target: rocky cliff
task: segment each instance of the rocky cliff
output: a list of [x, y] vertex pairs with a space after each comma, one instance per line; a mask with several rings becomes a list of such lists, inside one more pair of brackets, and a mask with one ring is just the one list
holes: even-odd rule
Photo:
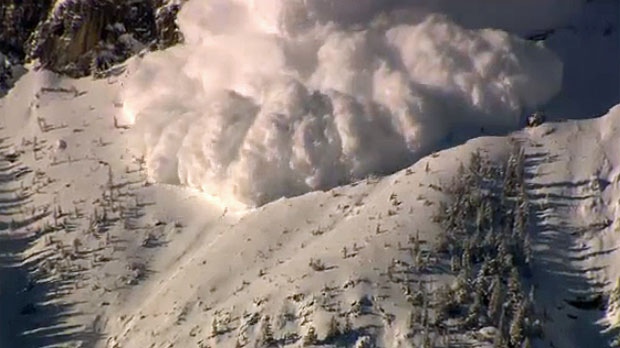
[[[80, 77], [92, 74], [97, 75], [114, 65], [145, 49], [162, 49], [178, 43], [182, 38], [175, 22], [177, 12], [184, 0], [55, 0], [0, 0], [0, 51], [12, 65], [37, 60], [38, 66], [73, 77]], [[0, 85], [8, 83], [0, 77]]]

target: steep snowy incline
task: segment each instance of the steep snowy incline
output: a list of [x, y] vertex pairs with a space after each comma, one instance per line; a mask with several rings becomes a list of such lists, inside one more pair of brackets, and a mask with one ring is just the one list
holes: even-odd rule
[[[115, 126], [114, 116], [119, 108], [117, 98], [118, 78], [70, 80], [46, 71], [31, 71], [23, 77], [0, 103], [2, 189], [0, 205], [0, 237], [2, 241], [2, 269], [0, 281], [3, 330], [0, 342], [9, 347], [40, 347], [78, 343], [90, 348], [100, 339], [107, 320], [111, 319], [132, 284], [146, 275], [145, 265], [157, 254], [158, 261], [174, 259], [187, 250], [193, 241], [178, 232], [185, 230], [198, 232], [210, 221], [217, 221], [223, 211], [206, 201], [199, 194], [181, 189], [147, 185], [140, 159], [128, 156], [123, 127]], [[170, 248], [163, 250], [157, 247], [168, 244]]]
[[[0, 317], [0, 346], [7, 347], [14, 345], [15, 337], [20, 331], [16, 330], [18, 314], [23, 304], [15, 295], [20, 293], [26, 283], [25, 278], [28, 271], [19, 269], [20, 257], [20, 252], [24, 250], [27, 242], [23, 236], [7, 234], [17, 221], [12, 215], [24, 205], [26, 199], [15, 195], [19, 190], [19, 184], [13, 178], [20, 168], [20, 163], [13, 163], [4, 159], [0, 159], [0, 309], [2, 313]], [[0, 124], [0, 152], [8, 151], [10, 147], [10, 139], [4, 132]]]
[[[191, 108], [204, 102], [195, 92], [209, 87], [182, 79], [171, 85], [180, 72], [164, 64], [173, 55], [189, 77], [198, 76], [204, 57], [180, 48], [133, 59], [105, 79], [67, 79], [43, 70], [27, 72], [0, 102], [0, 341], [1, 347], [231, 347], [264, 343], [297, 346], [307, 339], [323, 347], [374, 343], [380, 347], [415, 348], [432, 339], [438, 347], [493, 347], [489, 315], [479, 313], [481, 302], [461, 302], [454, 308], [451, 298], [472, 295], [459, 269], [461, 258], [435, 248], [446, 230], [435, 223], [440, 203], [451, 200], [446, 189], [478, 150], [495, 166], [505, 166], [515, 139], [525, 148], [526, 191], [532, 205], [532, 275], [522, 280], [525, 292], [532, 284], [536, 310], [542, 312], [544, 339], [532, 338], [535, 348], [605, 348], [612, 333], [601, 333], [608, 325], [619, 326], [620, 302], [606, 310], [607, 296], [620, 276], [620, 221], [620, 106], [599, 119], [551, 123], [501, 136], [477, 138], [414, 161], [409, 145], [425, 145], [428, 153], [438, 148], [431, 140], [451, 132], [459, 140], [472, 137], [462, 130], [490, 124], [515, 127], [514, 118], [494, 118], [496, 110], [515, 116], [522, 105], [534, 107], [548, 99], [560, 84], [555, 55], [542, 47], [493, 30], [479, 30], [481, 14], [498, 6], [496, 1], [476, 0], [486, 11], [464, 13], [454, 0], [409, 2], [448, 13], [448, 17], [422, 16], [408, 26], [391, 25], [406, 11], [377, 19], [369, 30], [349, 30], [356, 16], [374, 16], [383, 3], [396, 8], [401, 1], [345, 0], [309, 0], [313, 21], [322, 24], [333, 16], [341, 19], [342, 28], [326, 27], [319, 40], [309, 46], [297, 29], [300, 1], [260, 0], [215, 0], [210, 4], [253, 4], [266, 15], [256, 25], [269, 32], [247, 46], [246, 35], [220, 24], [221, 36], [209, 42], [196, 27], [192, 39], [200, 47], [231, 48], [219, 58], [275, 48], [239, 75], [239, 93], [226, 93], [205, 113]], [[617, 19], [605, 13], [619, 7], [618, 1], [594, 0], [579, 26], [557, 29], [547, 41], [570, 69], [559, 95], [549, 107], [551, 118], [593, 117], [617, 101], [615, 74], [602, 75], [616, 57]], [[225, 200], [183, 186], [152, 182], [147, 175], [148, 166], [165, 169], [165, 176], [185, 175], [190, 186], [211, 185], [233, 191], [235, 182], [250, 189], [232, 194], [267, 205], [245, 211]], [[261, 107], [247, 96], [257, 85], [242, 83], [256, 72], [262, 77], [288, 60], [315, 67], [285, 83], [269, 85]], [[566, 12], [498, 25], [518, 32], [563, 23], [583, 2], [566, 0]], [[369, 57], [386, 59], [374, 44], [387, 42], [402, 50], [387, 58], [403, 59], [393, 70], [377, 67]], [[524, 9], [544, 3], [532, 0], [503, 0], [505, 15], [518, 6], [514, 19], [526, 19]], [[394, 114], [373, 106], [358, 95], [383, 91]], [[249, 169], [229, 178], [221, 164], [238, 157], [244, 155]], [[486, 110], [487, 115], [436, 124], [438, 116], [470, 114], [466, 111]], [[158, 122], [127, 126], [122, 118], [138, 108], [145, 112], [140, 117]], [[356, 90], [369, 68], [375, 68], [376, 91]], [[403, 100], [413, 103], [422, 117], [408, 124]], [[578, 69], [609, 52], [593, 76]], [[162, 156], [149, 160], [149, 147], [135, 149], [136, 134]], [[299, 60], [311, 45], [322, 62]], [[428, 319], [444, 308], [451, 318], [430, 323]], [[245, 118], [267, 104], [259, 124]], [[225, 174], [214, 184], [204, 166]], [[392, 142], [394, 135], [412, 135], [410, 144]], [[597, 54], [576, 55], [582, 42]], [[337, 155], [339, 148], [353, 149], [353, 159]], [[286, 159], [301, 158], [293, 174]], [[604, 81], [600, 96], [591, 81]], [[443, 59], [435, 70], [425, 69], [439, 57]], [[408, 41], [410, 31], [425, 44]], [[436, 87], [427, 91], [411, 81]], [[209, 69], [230, 63], [224, 58]], [[226, 47], [224, 37], [238, 39]], [[199, 18], [205, 12], [184, 13]], [[611, 21], [610, 32], [601, 21]]]
[[[6, 221], [42, 216], [1, 232], [4, 237], [28, 236], [29, 244], [6, 252], [17, 261], [15, 271], [24, 276], [25, 293], [10, 273], [2, 273], [15, 287], [3, 286], [2, 303], [19, 303], [18, 307], [5, 307], [4, 319], [17, 334], [3, 337], [9, 346], [40, 347], [51, 345], [113, 346], [118, 342], [127, 347], [175, 343], [183, 345], [212, 341], [208, 322], [225, 319], [228, 312], [237, 317], [247, 310], [257, 316], [304, 312], [323, 338], [330, 316], [313, 302], [325, 288], [346, 311], [352, 302], [376, 296], [389, 296], [394, 302], [373, 300], [382, 315], [356, 319], [353, 341], [363, 334], [383, 342], [407, 341], [405, 301], [402, 288], [382, 288], [385, 270], [396, 259], [410, 255], [406, 244], [411, 244], [413, 229], [420, 229], [419, 243], [427, 245], [435, 240], [431, 218], [436, 199], [442, 195], [431, 187], [449, 179], [461, 159], [480, 146], [495, 150], [490, 156], [502, 159], [506, 148], [504, 138], [485, 138], [453, 151], [435, 155], [411, 168], [383, 179], [373, 178], [328, 192], [314, 192], [293, 200], [282, 200], [242, 215], [210, 205], [200, 194], [178, 187], [145, 182], [142, 160], [126, 153], [127, 130], [113, 122], [119, 108], [115, 92], [119, 80], [66, 80], [45, 71], [28, 73], [0, 103], [0, 113], [13, 116], [3, 119], [3, 158], [18, 158], [19, 167], [32, 168], [11, 180], [19, 195], [30, 197], [24, 209], [7, 211]], [[238, 334], [254, 339], [257, 333], [249, 329], [213, 339], [225, 347], [233, 344]], [[277, 337], [297, 332], [309, 324], [300, 318], [277, 331]], [[394, 326], [382, 328], [397, 318]]]
[[620, 156], [617, 151], [620, 137], [620, 105], [601, 118], [589, 121], [574, 121], [546, 125], [525, 131], [519, 136], [527, 146], [529, 194], [536, 208], [535, 221], [535, 250], [533, 266], [533, 282], [536, 287], [536, 299], [547, 320], [546, 342], [556, 347], [607, 347], [611, 336], [602, 333], [609, 323], [605, 323], [607, 299], [605, 293], [612, 289], [620, 273], [620, 254], [616, 251], [619, 245], [617, 208], [620, 203]]
[[[41, 71], [27, 74], [0, 104], [0, 111], [15, 116], [3, 120], [3, 158], [19, 158], [14, 166], [33, 169], [16, 176], [4, 189], [16, 188], [29, 202], [23, 209], [4, 210], [3, 222], [45, 214], [39, 219], [10, 229], [4, 224], [3, 237], [28, 236], [30, 244], [2, 250], [17, 261], [12, 273], [2, 272], [1, 277], [20, 276], [27, 291], [12, 295], [23, 286], [4, 288], [0, 303], [18, 303], [3, 320], [18, 322], [22, 335], [1, 337], [18, 346], [29, 347], [77, 343], [87, 347], [200, 346], [232, 347], [237, 340], [251, 342], [260, 338], [263, 322], [269, 322], [281, 344], [294, 345], [313, 327], [323, 347], [334, 346], [328, 335], [331, 317], [352, 327], [338, 342], [352, 343], [365, 337], [387, 347], [415, 345], [409, 320], [411, 307], [410, 287], [402, 286], [402, 277], [411, 284], [431, 284], [434, 288], [453, 283], [455, 275], [447, 261], [430, 252], [443, 231], [433, 222], [438, 203], [447, 197], [441, 191], [459, 171], [457, 167], [479, 148], [494, 163], [505, 163], [512, 137], [518, 139], [527, 147], [528, 191], [536, 208], [538, 229], [534, 228], [534, 272], [531, 283], [536, 284], [535, 298], [538, 308], [547, 308], [545, 347], [580, 348], [588, 342], [604, 344], [597, 320], [605, 318], [605, 311], [573, 308], [589, 304], [589, 296], [579, 299], [579, 290], [588, 295], [610, 290], [610, 284], [620, 273], [614, 259], [616, 223], [608, 227], [608, 222], [616, 219], [620, 162], [617, 152], [619, 109], [600, 119], [549, 124], [503, 137], [483, 137], [432, 155], [393, 175], [369, 179], [323, 192], [312, 192], [293, 199], [281, 199], [255, 210], [236, 212], [208, 203], [203, 194], [176, 186], [147, 183], [142, 159], [127, 154], [128, 130], [113, 121], [120, 111], [116, 92], [122, 78], [69, 80]], [[451, 342], [481, 342], [479, 334], [460, 332], [436, 336], [440, 345], [450, 346]], [[581, 329], [579, 338], [562, 335], [562, 331]], [[423, 271], [411, 270], [414, 264], [434, 265]]]
[[[153, 335], [161, 342], [184, 346], [194, 343], [228, 346], [239, 340], [250, 342], [262, 334], [252, 330], [252, 318], [305, 316], [301, 323], [283, 322], [278, 335], [298, 333], [311, 322], [321, 338], [328, 332], [329, 317], [313, 303], [333, 303], [346, 312], [346, 305], [366, 296], [384, 298], [379, 306], [394, 318], [394, 325], [386, 325], [384, 320], [354, 322], [378, 329], [363, 331], [389, 347], [407, 346], [406, 326], [407, 304], [396, 289], [382, 281], [391, 260], [408, 260], [394, 245], [404, 245], [414, 229], [425, 243], [432, 243], [442, 233], [432, 222], [436, 204], [443, 196], [433, 189], [434, 185], [443, 186], [457, 170], [458, 163], [476, 149], [480, 149], [496, 161], [503, 161], [509, 148], [508, 138], [482, 138], [423, 159], [411, 168], [375, 182], [362, 182], [323, 193], [312, 193], [297, 198], [276, 201], [250, 213], [234, 224], [210, 228], [198, 239], [195, 247], [170, 268], [137, 290], [123, 313], [127, 320], [111, 327], [112, 342], [130, 346], [150, 341]], [[580, 348], [586, 346], [606, 347], [611, 336], [604, 333], [606, 295], [620, 273], [617, 259], [616, 214], [620, 158], [613, 150], [618, 144], [619, 107], [601, 119], [550, 124], [516, 133], [512, 136], [525, 146], [528, 194], [533, 204], [533, 274], [527, 283], [534, 286], [534, 301], [542, 317], [545, 336], [535, 347]], [[191, 323], [213, 322], [236, 329], [231, 332], [200, 326]], [[431, 275], [434, 282], [450, 282], [451, 276], [446, 271]], [[307, 262], [312, 259], [321, 261], [327, 270], [314, 272]], [[367, 285], [348, 289], [347, 282], [366, 278]], [[329, 300], [312, 297], [320, 292]], [[162, 315], [177, 318], [161, 320]], [[282, 306], [278, 299], [289, 299]], [[355, 257], [342, 257], [348, 252]]]

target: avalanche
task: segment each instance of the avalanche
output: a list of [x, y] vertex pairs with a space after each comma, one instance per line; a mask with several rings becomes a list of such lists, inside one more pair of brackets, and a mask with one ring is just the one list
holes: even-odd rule
[[191, 1], [184, 6], [178, 21], [186, 39], [184, 45], [149, 55], [131, 64], [123, 98], [125, 122], [134, 125], [134, 145], [146, 154], [146, 162], [151, 178], [159, 182], [189, 185], [226, 201], [257, 205], [279, 198], [332, 187], [375, 173], [388, 173], [404, 167], [436, 148], [452, 130], [465, 128], [498, 130], [515, 129], [523, 112], [545, 103], [560, 90], [562, 79], [562, 65], [555, 55], [541, 46], [518, 38], [499, 30], [462, 28], [447, 15], [432, 13], [421, 3], [404, 4], [390, 2], [386, 5], [376, 1], [220, 1]]

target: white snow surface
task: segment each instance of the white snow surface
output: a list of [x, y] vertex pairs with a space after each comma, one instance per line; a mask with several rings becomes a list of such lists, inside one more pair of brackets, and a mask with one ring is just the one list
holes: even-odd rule
[[[456, 21], [473, 28], [486, 26], [483, 15], [499, 5], [483, 1], [471, 1], [480, 4], [477, 22], [473, 12], [459, 11], [458, 2], [317, 0], [308, 1], [244, 0], [194, 1], [184, 5], [178, 21], [186, 41], [184, 45], [148, 55], [131, 63], [123, 97], [123, 122], [133, 125], [134, 147], [144, 152], [150, 177], [157, 182], [185, 185], [199, 189], [229, 204], [260, 205], [278, 198], [292, 196], [319, 189], [326, 189], [376, 173], [388, 173], [403, 168], [438, 147], [450, 131], [464, 128], [515, 129], [523, 113], [544, 104], [558, 92], [562, 84], [562, 65], [555, 55], [543, 47], [495, 29], [470, 29], [460, 26]], [[512, 16], [532, 25], [518, 28], [508, 25], [505, 29], [532, 30], [561, 21], [567, 14], [559, 10], [558, 16], [547, 16], [548, 23], [526, 20], [534, 1], [505, 1], [503, 10], [514, 8]], [[565, 8], [568, 13], [578, 7], [581, 1], [570, 1]], [[535, 2], [545, 7], [558, 1]]]
[[[304, 335], [311, 324], [324, 339], [332, 313], [323, 308], [331, 303], [348, 313], [353, 302], [365, 297], [376, 299], [376, 314], [351, 318], [355, 328], [377, 327], [368, 334], [378, 347], [418, 347], [408, 336], [407, 321], [412, 307], [398, 282], [389, 282], [385, 270], [396, 260], [414, 262], [406, 245], [418, 231], [425, 249], [433, 244], [441, 230], [431, 218], [445, 195], [433, 187], [444, 187], [474, 151], [480, 150], [496, 163], [505, 162], [511, 148], [510, 140], [520, 142], [526, 152], [527, 188], [533, 209], [533, 283], [536, 308], [545, 312], [544, 339], [535, 341], [534, 347], [551, 348], [605, 347], [607, 338], [601, 331], [617, 324], [617, 313], [571, 307], [567, 301], [609, 290], [620, 274], [618, 255], [620, 159], [616, 150], [620, 144], [620, 107], [613, 108], [606, 116], [592, 120], [549, 123], [500, 137], [482, 137], [426, 157], [406, 169], [390, 175], [288, 199], [283, 199], [241, 213], [212, 204], [196, 191], [165, 184], [146, 185], [142, 166], [127, 152], [125, 143], [130, 131], [113, 125], [113, 116], [120, 110], [117, 97], [125, 78], [71, 80], [43, 71], [32, 71], [23, 76], [5, 98], [0, 99], [0, 155], [20, 154], [15, 163], [0, 158], [0, 306], [0, 347], [42, 347], [65, 346], [100, 347], [233, 347], [240, 339], [253, 346], [261, 332], [250, 318], [274, 318], [274, 336]], [[414, 277], [450, 285], [454, 275], [443, 271], [435, 274], [419, 274]], [[111, 222], [107, 228], [91, 228], [94, 216], [106, 211]], [[214, 320], [226, 322], [231, 331], [214, 337], [211, 327]], [[63, 212], [64, 227], [43, 233], [44, 227], [56, 224], [52, 212]], [[143, 264], [147, 275], [132, 283], [132, 264]], [[479, 347], [485, 343], [467, 337], [453, 337], [465, 347]], [[308, 265], [310, 259], [321, 259], [330, 269], [318, 273]], [[37, 314], [20, 315], [23, 305], [36, 303]], [[395, 318], [390, 326], [379, 313], [390, 314]], [[37, 280], [33, 289], [27, 291], [29, 278]], [[57, 145], [62, 140], [67, 146], [60, 152]], [[290, 342], [282, 346], [295, 347], [300, 342]], [[343, 257], [344, 247], [351, 256]]]
[[[386, 270], [396, 260], [414, 263], [407, 246], [418, 233], [426, 250], [441, 232], [432, 219], [439, 202], [447, 198], [435, 188], [447, 185], [473, 151], [481, 151], [496, 163], [505, 163], [513, 141], [521, 142], [526, 156], [526, 190], [532, 205], [532, 274], [527, 285], [534, 285], [534, 301], [543, 318], [544, 337], [533, 341], [534, 348], [562, 348], [605, 347], [620, 326], [620, 311], [613, 305], [606, 310], [581, 308], [569, 302], [609, 292], [620, 277], [619, 235], [620, 219], [620, 105], [617, 74], [611, 71], [620, 54], [618, 43], [617, 0], [596, 0], [588, 3], [589, 12], [552, 34], [546, 43], [565, 61], [562, 91], [547, 110], [550, 119], [603, 116], [588, 120], [552, 122], [500, 136], [478, 138], [423, 158], [402, 171], [288, 199], [280, 199], [255, 209], [238, 212], [210, 202], [200, 192], [181, 186], [147, 183], [141, 160], [131, 155], [126, 140], [144, 143], [152, 120], [172, 135], [176, 129], [165, 124], [185, 118], [149, 113], [143, 105], [135, 130], [116, 126], [113, 118], [139, 100], [128, 100], [126, 87], [137, 86], [133, 76], [72, 80], [41, 70], [28, 70], [0, 102], [0, 347], [235, 347], [239, 341], [254, 347], [260, 336], [260, 320], [271, 317], [276, 339], [305, 335], [312, 325], [320, 339], [325, 338], [333, 304], [339, 314], [350, 313], [355, 300], [373, 299], [372, 315], [350, 316], [355, 333], [363, 330], [358, 342], [369, 339], [378, 347], [419, 347], [409, 336], [407, 321], [413, 308], [399, 284], [389, 280]], [[148, 76], [147, 68], [155, 69], [154, 82], [143, 94], [184, 87], [176, 79], [189, 79], [167, 69], [157, 70], [153, 63], [171, 64], [166, 55], [179, 56], [176, 68], [190, 55], [187, 48], [176, 48], [131, 64], [129, 71]], [[168, 92], [159, 94], [171, 113], [181, 109], [212, 127], [214, 119], [204, 118], [193, 108], [204, 104], [201, 93], [192, 104]], [[416, 274], [414, 280], [451, 285], [454, 274], [440, 269], [435, 275]], [[434, 17], [435, 22], [453, 20], [470, 29], [484, 27], [483, 22], [471, 23], [476, 16], [456, 15], [446, 10], [450, 18]], [[489, 347], [482, 337], [458, 336], [448, 346]], [[292, 35], [264, 35], [279, 42], [292, 42], [313, 30], [336, 30], [338, 23]], [[263, 107], [245, 94], [222, 99], [222, 110], [246, 98], [252, 110]], [[525, 31], [539, 27], [514, 10], [514, 22], [521, 20]], [[329, 269], [318, 272], [308, 266], [311, 259], [322, 260]], [[293, 80], [298, 90], [308, 90], [311, 79]], [[212, 323], [224, 322], [225, 333], [213, 336]], [[146, 273], [135, 282], [134, 264], [143, 264]], [[23, 315], [24, 306], [35, 304], [36, 313]], [[459, 99], [447, 93], [442, 108]], [[155, 110], [158, 99], [140, 99]], [[187, 120], [189, 130], [207, 132]], [[92, 223], [106, 213], [108, 224]], [[474, 111], [464, 102], [450, 106]], [[549, 17], [543, 28], [562, 19]], [[297, 347], [299, 341], [283, 343], [283, 347]], [[482, 18], [490, 7], [478, 7]], [[350, 31], [340, 28], [339, 34], [346, 38]], [[335, 347], [325, 341], [320, 347]], [[158, 74], [170, 74], [169, 81]]]

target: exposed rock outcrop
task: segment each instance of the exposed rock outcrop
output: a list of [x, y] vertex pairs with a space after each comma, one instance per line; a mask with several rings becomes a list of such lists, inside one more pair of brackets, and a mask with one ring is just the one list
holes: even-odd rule
[[30, 40], [28, 50], [28, 59], [39, 59], [42, 67], [74, 77], [82, 76], [103, 71], [144, 49], [161, 49], [177, 43], [180, 39], [175, 21], [179, 5], [163, 0], [67, 0], [54, 8], [46, 20], [41, 23]]
[[2, 96], [3, 92], [9, 88], [12, 78], [12, 65], [8, 58], [4, 55], [0, 53], [0, 96]]
[[4, 53], [13, 64], [36, 60], [40, 67], [73, 77], [80, 77], [92, 74], [97, 75], [118, 63], [143, 50], [164, 49], [181, 41], [182, 37], [176, 24], [176, 16], [181, 5], [186, 0], [58, 0], [54, 2], [50, 0], [0, 0], [0, 53]]
[[0, 0], [0, 53], [2, 53], [10, 59], [14, 61], [22, 60], [26, 55], [25, 45], [32, 33], [37, 27], [47, 16], [52, 5], [53, 0]]
[[20, 64], [16, 64], [14, 58], [10, 58], [0, 52], [0, 97], [2, 97], [12, 86], [16, 79], [26, 72], [24, 68]]

